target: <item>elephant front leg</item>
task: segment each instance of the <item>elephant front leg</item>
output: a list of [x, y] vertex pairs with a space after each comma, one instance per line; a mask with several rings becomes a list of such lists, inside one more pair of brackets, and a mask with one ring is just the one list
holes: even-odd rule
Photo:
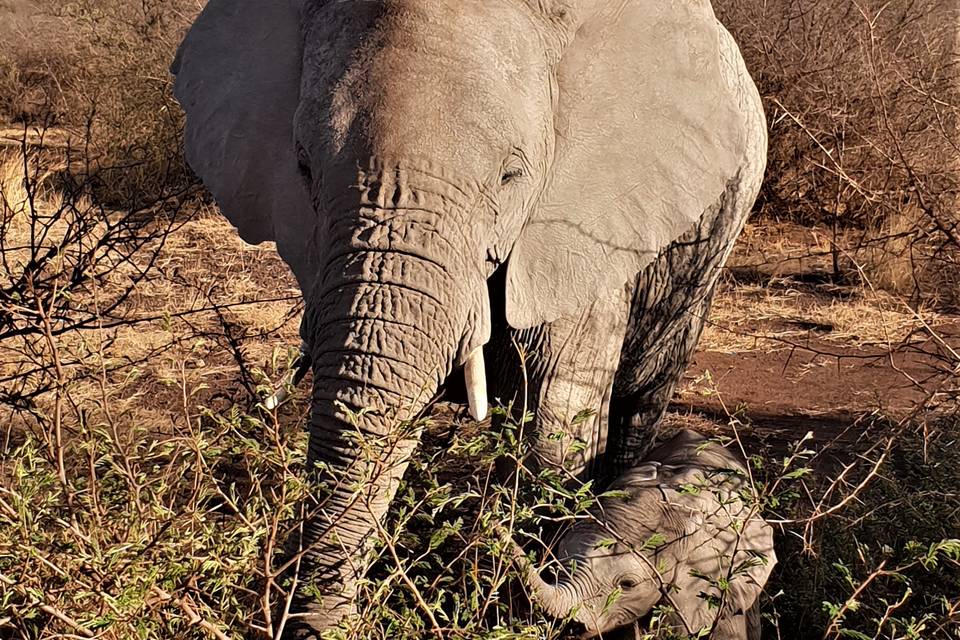
[[596, 464], [603, 459], [607, 447], [609, 404], [627, 324], [627, 319], [632, 291], [624, 288], [594, 302], [579, 316], [562, 318], [542, 328], [532, 345], [530, 335], [520, 334], [517, 341], [530, 351], [529, 366], [531, 408], [535, 411], [535, 431], [532, 449], [536, 463], [582, 481], [596, 476]]
[[658, 435], [657, 427], [666, 412], [676, 386], [693, 355], [708, 316], [721, 269], [748, 217], [753, 201], [751, 188], [741, 188], [739, 184], [731, 184], [721, 199], [704, 213], [697, 225], [664, 250], [658, 258], [638, 274], [620, 364], [615, 383], [612, 410], [615, 416], [609, 470], [615, 476], [635, 465], [654, 445]]

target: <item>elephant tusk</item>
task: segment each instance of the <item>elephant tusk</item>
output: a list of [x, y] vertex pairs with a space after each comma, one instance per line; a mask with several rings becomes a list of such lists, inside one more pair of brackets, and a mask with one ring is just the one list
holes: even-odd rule
[[274, 393], [264, 399], [263, 404], [268, 411], [274, 411], [284, 402], [289, 398], [289, 387], [299, 385], [312, 363], [308, 345], [306, 343], [302, 343], [297, 357], [294, 361], [290, 369], [283, 377], [280, 383], [275, 389]]
[[287, 399], [288, 395], [286, 389], [281, 388], [276, 390], [276, 391], [265, 399], [263, 403], [265, 408], [269, 411], [274, 411]]
[[274, 393], [264, 399], [263, 404], [268, 411], [274, 411], [284, 402], [288, 399], [289, 395], [288, 387], [292, 384], [295, 376], [295, 371], [291, 370], [284, 375], [279, 385], [275, 388]]
[[474, 350], [467, 358], [464, 364], [464, 376], [468, 403], [471, 415], [477, 421], [484, 420], [487, 414], [488, 404], [486, 382], [485, 365], [482, 346]]

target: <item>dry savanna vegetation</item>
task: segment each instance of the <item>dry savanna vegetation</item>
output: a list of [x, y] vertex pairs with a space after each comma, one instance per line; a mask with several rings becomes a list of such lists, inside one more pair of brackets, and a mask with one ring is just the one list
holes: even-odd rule
[[[272, 638], [289, 623], [290, 552], [284, 547], [309, 504], [303, 469], [308, 382], [275, 412], [259, 403], [295, 358], [301, 308], [293, 279], [270, 247], [243, 244], [184, 167], [179, 148], [181, 116], [170, 94], [169, 59], [200, 3], [177, 0], [0, 1], [0, 638]], [[769, 170], [756, 213], [731, 257], [698, 353], [681, 385], [664, 428], [689, 427], [744, 447], [754, 472], [749, 499], [776, 526], [778, 564], [762, 602], [765, 638], [960, 638], [960, 158], [958, 123], [960, 4], [953, 0], [715, 0], [717, 11], [737, 38], [764, 98], [771, 138]], [[553, 525], [583, 515], [594, 499], [592, 488], [560, 489], [543, 477], [501, 487], [493, 470], [496, 458], [523, 456], [525, 420], [509, 421], [501, 433], [484, 428], [441, 399], [424, 419], [427, 434], [372, 552], [373, 567], [360, 595], [361, 622], [341, 633], [349, 638], [560, 638], [564, 626], [532, 608], [498, 541], [504, 521], [535, 549]], [[656, 610], [637, 637], [668, 637]]]

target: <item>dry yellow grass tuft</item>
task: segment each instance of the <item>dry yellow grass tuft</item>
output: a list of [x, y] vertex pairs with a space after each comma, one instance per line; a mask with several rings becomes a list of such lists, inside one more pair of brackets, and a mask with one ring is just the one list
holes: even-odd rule
[[833, 295], [825, 295], [824, 285], [814, 288], [785, 278], [772, 280], [763, 285], [726, 285], [718, 293], [699, 347], [703, 350], [730, 352], [790, 349], [812, 337], [839, 344], [856, 347], [877, 346], [893, 348], [923, 328], [924, 323], [935, 327], [945, 321], [945, 316], [927, 309], [913, 311], [894, 295], [881, 290], [875, 291], [862, 287], [831, 287]]
[[931, 273], [923, 273], [930, 269], [929, 258], [916, 250], [914, 231], [923, 226], [923, 217], [917, 205], [904, 207], [897, 215], [890, 215], [883, 220], [879, 230], [870, 235], [874, 236], [858, 254], [856, 264], [864, 281], [869, 282], [873, 287], [903, 296], [909, 296], [917, 285], [917, 281], [933, 281]]
[[[20, 271], [37, 252], [73, 243], [80, 250], [91, 251], [105, 230], [106, 220], [101, 219], [89, 198], [84, 195], [69, 198], [49, 184], [54, 172], [42, 165], [39, 154], [14, 150], [0, 153], [0, 232], [7, 277]], [[59, 260], [53, 260], [48, 268], [57, 269], [63, 266]]]
[[952, 317], [927, 307], [911, 308], [900, 294], [913, 273], [908, 262], [890, 256], [890, 248], [877, 248], [871, 255], [876, 261], [859, 267], [860, 282], [856, 284], [831, 284], [833, 260], [830, 230], [789, 224], [748, 225], [728, 264], [733, 276], [719, 287], [700, 346], [701, 350], [731, 352], [788, 349], [811, 338], [856, 347], [877, 346], [893, 348], [928, 326], [955, 322]]

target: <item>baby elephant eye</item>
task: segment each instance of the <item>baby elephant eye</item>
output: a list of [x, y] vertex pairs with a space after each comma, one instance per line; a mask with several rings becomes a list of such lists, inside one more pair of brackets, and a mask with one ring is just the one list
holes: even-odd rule
[[634, 589], [639, 585], [639, 581], [635, 578], [631, 576], [625, 576], [619, 579], [618, 587], [623, 591], [628, 591]]

